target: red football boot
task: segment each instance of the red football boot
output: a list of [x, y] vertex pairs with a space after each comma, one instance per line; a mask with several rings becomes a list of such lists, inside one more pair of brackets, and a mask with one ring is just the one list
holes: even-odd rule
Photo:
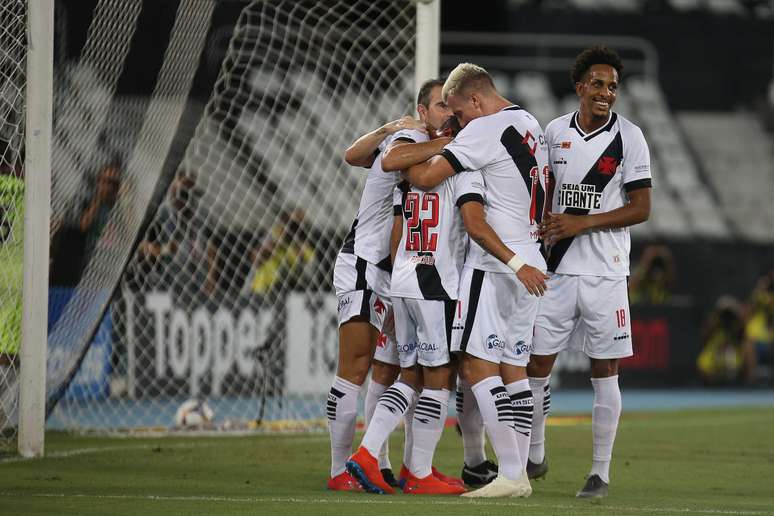
[[363, 492], [363, 490], [358, 481], [351, 476], [347, 471], [346, 471], [334, 477], [328, 479], [327, 485], [327, 489], [337, 491]]
[[464, 487], [450, 484], [438, 478], [431, 474], [423, 478], [418, 478], [409, 472], [403, 487], [403, 492], [407, 494], [447, 495], [460, 495], [466, 491]]
[[393, 488], [385, 482], [380, 470], [377, 459], [370, 454], [367, 449], [361, 446], [348, 460], [346, 464], [347, 471], [356, 479], [365, 491], [377, 494], [392, 494], [395, 492]]
[[451, 485], [455, 485], [460, 487], [464, 487], [464, 481], [460, 478], [448, 476], [443, 474], [434, 467], [432, 467], [432, 475], [440, 480], [445, 482]]

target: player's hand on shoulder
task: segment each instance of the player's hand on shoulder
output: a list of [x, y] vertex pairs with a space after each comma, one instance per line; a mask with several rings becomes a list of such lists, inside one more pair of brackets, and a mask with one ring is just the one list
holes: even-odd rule
[[388, 124], [389, 132], [392, 134], [401, 130], [415, 130], [427, 134], [427, 130], [425, 124], [421, 121], [409, 116], [405, 116]]
[[542, 296], [547, 289], [545, 281], [549, 278], [544, 272], [539, 269], [526, 264], [523, 264], [516, 273], [517, 278], [521, 281], [530, 294], [537, 296]]
[[539, 226], [539, 234], [550, 246], [562, 239], [572, 237], [586, 229], [585, 217], [580, 215], [575, 215], [560, 213], [552, 213], [548, 212]]

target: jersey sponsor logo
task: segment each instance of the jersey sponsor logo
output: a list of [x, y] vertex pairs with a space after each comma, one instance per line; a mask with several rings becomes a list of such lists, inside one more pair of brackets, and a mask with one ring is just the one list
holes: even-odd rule
[[500, 349], [500, 350], [504, 349], [504, 342], [495, 334], [490, 334], [487, 339], [487, 349], [491, 350], [494, 349]]
[[532, 345], [530, 344], [528, 345], [525, 341], [521, 340], [514, 345], [514, 353], [518, 356], [531, 353], [532, 349]]
[[615, 157], [609, 156], [601, 156], [597, 163], [597, 169], [600, 174], [611, 176], [614, 175], [616, 170], [618, 166], [618, 161]]
[[409, 262], [416, 265], [435, 265], [435, 257], [432, 255], [420, 255], [414, 256], [409, 257]]
[[600, 209], [601, 205], [601, 199], [602, 193], [596, 191], [596, 187], [592, 184], [574, 183], [562, 183], [558, 198], [559, 205], [568, 208], [574, 208], [586, 210], [596, 209]]
[[404, 344], [399, 344], [397, 347], [399, 353], [404, 353], [402, 354], [414, 352], [413, 351], [417, 349], [417, 343], [415, 342], [410, 342], [412, 343]]
[[425, 352], [432, 351], [436, 351], [439, 349], [437, 343], [421, 342], [413, 342], [397, 346], [399, 353], [409, 353], [417, 350]]
[[345, 297], [341, 299], [340, 299], [338, 303], [337, 310], [338, 312], [342, 312], [342, 310], [351, 304], [351, 298], [349, 297]]

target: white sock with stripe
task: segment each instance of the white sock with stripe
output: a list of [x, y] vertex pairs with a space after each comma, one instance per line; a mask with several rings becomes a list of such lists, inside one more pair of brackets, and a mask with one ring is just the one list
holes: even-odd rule
[[441, 436], [448, 411], [448, 401], [451, 392], [445, 389], [437, 390], [424, 388], [420, 395], [415, 408], [412, 431], [413, 435], [413, 447], [410, 470], [418, 478], [424, 478], [431, 474], [432, 462], [436, 446]]
[[328, 395], [326, 409], [331, 445], [331, 478], [345, 472], [345, 462], [351, 453], [355, 430], [358, 396], [362, 387], [336, 376]]
[[506, 388], [510, 397], [514, 412], [514, 420], [520, 456], [524, 458], [523, 462], [526, 469], [526, 459], [528, 456], [530, 444], [530, 437], [533, 415], [533, 397], [529, 382], [526, 378], [508, 384]]
[[471, 387], [478, 403], [487, 434], [497, 456], [499, 467], [499, 473], [507, 479], [518, 480], [526, 467], [519, 454], [518, 443], [514, 426], [514, 413], [510, 398], [501, 378], [497, 376], [492, 376], [480, 381]]
[[[369, 383], [365, 399], [365, 409], [366, 429], [370, 424], [373, 414], [379, 399], [383, 393], [387, 390], [388, 386], [378, 383], [371, 379]], [[391, 469], [391, 464], [389, 458], [389, 440], [386, 440], [380, 451], [378, 458], [380, 469]]]
[[460, 379], [458, 383], [458, 388], [456, 393], [457, 415], [463, 441], [464, 463], [471, 467], [475, 467], [483, 463], [486, 459], [483, 420], [475, 397], [469, 385], [464, 380]]
[[416, 396], [414, 389], [406, 384], [399, 381], [388, 388], [381, 396], [377, 404], [370, 424], [360, 445], [367, 449], [372, 456], [378, 457], [381, 448], [392, 432], [397, 426]]
[[546, 377], [529, 377], [529, 384], [532, 391], [534, 402], [534, 406], [529, 453], [529, 460], [535, 464], [541, 464], [545, 457], [545, 430], [546, 420], [550, 411], [551, 392], [550, 391], [550, 375]]

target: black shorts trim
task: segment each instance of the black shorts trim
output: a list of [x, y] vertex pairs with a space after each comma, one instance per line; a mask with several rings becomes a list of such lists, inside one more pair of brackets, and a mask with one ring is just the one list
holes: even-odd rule
[[444, 300], [445, 328], [446, 332], [447, 350], [451, 351], [452, 337], [452, 331], [454, 320], [454, 315], [457, 305], [458, 301], [454, 300]]
[[355, 287], [354, 290], [366, 290], [368, 287], [366, 279], [366, 271], [368, 263], [367, 261], [359, 257], [356, 257], [355, 269], [357, 274], [356, 277]]
[[370, 323], [370, 299], [372, 292], [371, 290], [364, 290], [362, 300], [359, 316], [366, 318]]
[[461, 341], [460, 350], [464, 352], [466, 350], [472, 329], [474, 323], [483, 282], [485, 272], [474, 268], [471, 281], [465, 325]]

